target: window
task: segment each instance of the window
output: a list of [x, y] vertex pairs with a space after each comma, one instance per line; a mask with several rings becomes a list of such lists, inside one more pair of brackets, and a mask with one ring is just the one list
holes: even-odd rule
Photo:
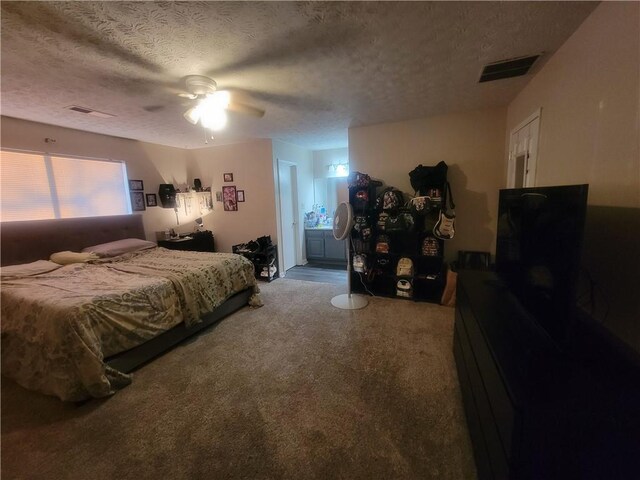
[[113, 215], [131, 213], [125, 164], [121, 162], [56, 156], [47, 154], [29, 153], [1, 150], [0, 155], [1, 221], [10, 221]]

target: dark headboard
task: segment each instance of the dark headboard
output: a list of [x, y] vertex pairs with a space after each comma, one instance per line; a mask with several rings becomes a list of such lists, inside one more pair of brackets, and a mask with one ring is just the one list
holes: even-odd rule
[[86, 247], [111, 241], [127, 238], [136, 238], [145, 239], [145, 235], [141, 215], [125, 215], [30, 221], [4, 222], [0, 223], [1, 247], [0, 262], [3, 266], [33, 262], [42, 259], [48, 259], [52, 253], [60, 251], [71, 251], [78, 252]]

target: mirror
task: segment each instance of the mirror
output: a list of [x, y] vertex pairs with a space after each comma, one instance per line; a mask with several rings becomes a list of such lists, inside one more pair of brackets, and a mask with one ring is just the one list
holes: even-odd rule
[[339, 203], [348, 201], [348, 187], [347, 178], [343, 177], [335, 177], [333, 178], [318, 178], [314, 179], [314, 203], [318, 205], [324, 205], [329, 216], [332, 217]]

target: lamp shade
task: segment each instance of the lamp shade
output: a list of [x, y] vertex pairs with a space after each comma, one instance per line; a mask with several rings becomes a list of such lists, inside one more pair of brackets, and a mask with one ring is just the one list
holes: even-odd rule
[[200, 113], [198, 108], [197, 106], [189, 109], [183, 114], [184, 118], [191, 123], [195, 125], [198, 121], [200, 117]]

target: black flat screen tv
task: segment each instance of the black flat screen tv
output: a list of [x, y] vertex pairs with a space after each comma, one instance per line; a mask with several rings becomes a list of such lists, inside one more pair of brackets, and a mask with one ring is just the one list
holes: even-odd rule
[[569, 341], [575, 320], [576, 304], [576, 292], [581, 262], [581, 250], [583, 238], [587, 203], [588, 185], [561, 186], [506, 189], [500, 190], [496, 253], [496, 271], [522, 305], [561, 349]]

